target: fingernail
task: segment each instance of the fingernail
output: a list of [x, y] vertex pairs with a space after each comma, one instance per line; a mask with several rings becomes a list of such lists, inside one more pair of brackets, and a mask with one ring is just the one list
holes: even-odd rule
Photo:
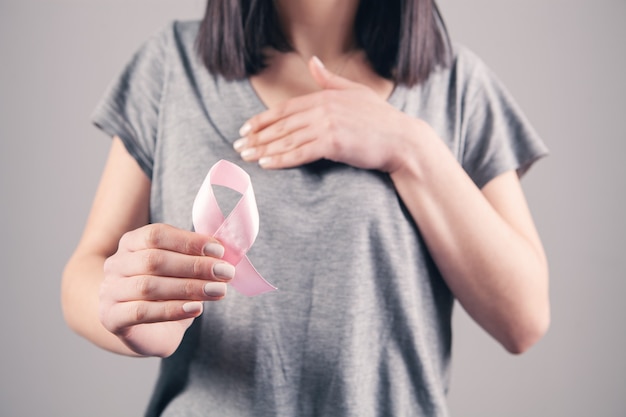
[[203, 306], [201, 302], [188, 302], [183, 305], [182, 308], [184, 312], [189, 314], [202, 312]]
[[248, 141], [248, 139], [246, 138], [239, 138], [241, 139], [236, 140], [233, 144], [234, 149], [238, 152], [247, 145]]
[[255, 148], [250, 148], [243, 150], [240, 155], [243, 159], [247, 159], [253, 157], [256, 153], [257, 152]]
[[230, 280], [234, 277], [235, 273], [235, 267], [227, 263], [222, 262], [216, 263], [213, 267], [213, 273], [216, 278], [221, 278]]
[[218, 258], [222, 258], [225, 252], [225, 251], [224, 247], [219, 244], [211, 242], [209, 243], [208, 243], [204, 246], [203, 251], [204, 255], [213, 257]]
[[251, 125], [247, 122], [239, 129], [239, 133], [242, 137], [247, 135], [251, 130]]
[[317, 56], [313, 56], [312, 58], [315, 65], [322, 69], [325, 69], [325, 67], [323, 63]]
[[268, 165], [271, 163], [272, 159], [271, 157], [262, 157], [264, 158], [260, 158], [258, 162], [260, 164], [258, 165], [264, 166]]
[[204, 287], [204, 292], [207, 296], [212, 297], [223, 297], [226, 293], [226, 285], [225, 283], [213, 282], [208, 282]]

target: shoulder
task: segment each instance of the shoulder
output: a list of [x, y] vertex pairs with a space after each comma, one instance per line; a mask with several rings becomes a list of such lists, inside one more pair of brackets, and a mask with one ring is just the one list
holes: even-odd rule
[[440, 68], [433, 72], [422, 88], [427, 91], [440, 94], [444, 93], [448, 93], [448, 100], [453, 100], [458, 103], [480, 99], [486, 91], [492, 90], [498, 95], [497, 90], [503, 90], [504, 88], [497, 76], [488, 66], [483, 59], [476, 54], [473, 50], [461, 44], [453, 43], [451, 49], [451, 58], [448, 65]]
[[173, 21], [151, 33], [140, 45], [135, 51], [123, 72], [124, 76], [134, 75], [162, 81], [165, 76], [173, 67], [187, 61], [195, 55], [195, 40], [199, 26], [199, 22], [193, 21]]
[[452, 55], [449, 66], [443, 70], [447, 79], [452, 82], [458, 87], [471, 85], [476, 83], [480, 83], [493, 76], [491, 72], [483, 60], [471, 49], [461, 44], [452, 43]]
[[186, 45], [193, 45], [197, 36], [200, 26], [200, 21], [194, 20], [190, 20], [184, 21], [176, 20], [178, 21], [173, 21], [163, 29], [168, 33], [175, 39], [182, 43]]
[[483, 60], [472, 50], [466, 46], [462, 44], [456, 43], [452, 43], [452, 66], [462, 66], [470, 68], [474, 68], [484, 66]]
[[470, 49], [463, 45], [456, 43], [452, 43], [450, 51], [450, 57], [447, 65], [442, 65], [436, 68], [423, 83], [412, 87], [406, 87], [410, 95], [422, 95], [431, 93], [438, 96], [445, 95], [449, 95], [449, 97], [457, 97], [460, 92], [462, 96], [468, 90], [490, 78], [492, 75], [482, 59]]
[[[406, 91], [406, 108], [408, 113], [415, 111], [424, 112], [423, 108], [436, 109], [441, 112], [448, 113], [450, 108], [457, 108], [462, 109], [466, 100], [481, 90], [484, 84], [488, 84], [491, 77], [490, 72], [481, 58], [470, 49], [461, 44], [452, 43], [450, 51], [450, 57], [447, 65], [437, 67], [424, 82], [415, 86], [402, 88]], [[418, 107], [416, 103], [420, 103]]]
[[193, 50], [200, 23], [197, 21], [172, 21], [151, 34], [144, 42], [137, 52], [137, 54], [156, 54], [162, 57], [181, 50], [189, 51]]
[[475, 93], [485, 89], [498, 90], [504, 90], [506, 89], [497, 75], [482, 58], [473, 51], [462, 45], [454, 44], [454, 56], [452, 63], [451, 70], [453, 71], [456, 85], [461, 86], [470, 93]]
[[163, 41], [169, 39], [173, 40], [174, 39], [184, 40], [189, 39], [194, 39], [198, 32], [200, 25], [200, 21], [194, 20], [173, 20], [168, 23], [157, 30], [151, 35], [148, 41]]

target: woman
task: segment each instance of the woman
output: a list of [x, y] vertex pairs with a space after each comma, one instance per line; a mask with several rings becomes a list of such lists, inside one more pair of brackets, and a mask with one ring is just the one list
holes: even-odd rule
[[[524, 352], [542, 336], [549, 323], [547, 263], [517, 177], [547, 151], [503, 88], [477, 57], [461, 47], [451, 47], [433, 1], [284, 0], [249, 2], [209, 0], [203, 23], [175, 23], [156, 35], [141, 48], [95, 112], [93, 121], [114, 139], [84, 235], [63, 274], [63, 305], [68, 325], [98, 345], [119, 354], [165, 357], [147, 415], [334, 415], [445, 415], [451, 340], [450, 318], [455, 297], [482, 327], [512, 353]], [[236, 268], [222, 259], [224, 248], [216, 239], [191, 231], [191, 205], [208, 168], [221, 159], [233, 160], [252, 176], [262, 227], [248, 256], [258, 270], [280, 290], [249, 299], [226, 288]]]

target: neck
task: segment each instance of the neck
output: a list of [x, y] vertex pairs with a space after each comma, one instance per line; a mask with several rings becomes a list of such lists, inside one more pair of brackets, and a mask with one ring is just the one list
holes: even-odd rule
[[358, 5], [358, 0], [276, 0], [275, 2], [285, 35], [295, 49], [303, 58], [307, 59], [314, 55], [319, 57], [323, 62], [333, 62], [354, 49], [355, 42], [353, 29], [355, 17]]

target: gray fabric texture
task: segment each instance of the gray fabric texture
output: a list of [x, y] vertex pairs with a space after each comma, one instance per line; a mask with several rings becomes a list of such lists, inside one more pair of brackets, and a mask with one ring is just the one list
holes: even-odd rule
[[[112, 85], [94, 113], [93, 122], [111, 136], [118, 135], [152, 182], [151, 220], [191, 230], [191, 207], [196, 193], [209, 168], [221, 158], [235, 162], [250, 174], [258, 203], [261, 224], [258, 239], [247, 256], [263, 276], [280, 290], [248, 299], [232, 290], [222, 302], [205, 303], [205, 313], [193, 323], [176, 354], [162, 361], [160, 375], [146, 416], [445, 416], [450, 367], [452, 295], [432, 261], [416, 226], [396, 193], [388, 175], [322, 160], [296, 169], [265, 171], [255, 164], [242, 162], [232, 145], [244, 120], [266, 109], [247, 80], [229, 82], [209, 74], [196, 56], [194, 45], [198, 22], [175, 22], [148, 40]], [[435, 129], [479, 188], [501, 173], [516, 169], [522, 173], [547, 150], [500, 83], [477, 57], [458, 45], [452, 65], [433, 74], [425, 84], [414, 88], [397, 86], [388, 102], [407, 113], [425, 120]], [[238, 197], [227, 193], [219, 196], [223, 204], [232, 206]]]

